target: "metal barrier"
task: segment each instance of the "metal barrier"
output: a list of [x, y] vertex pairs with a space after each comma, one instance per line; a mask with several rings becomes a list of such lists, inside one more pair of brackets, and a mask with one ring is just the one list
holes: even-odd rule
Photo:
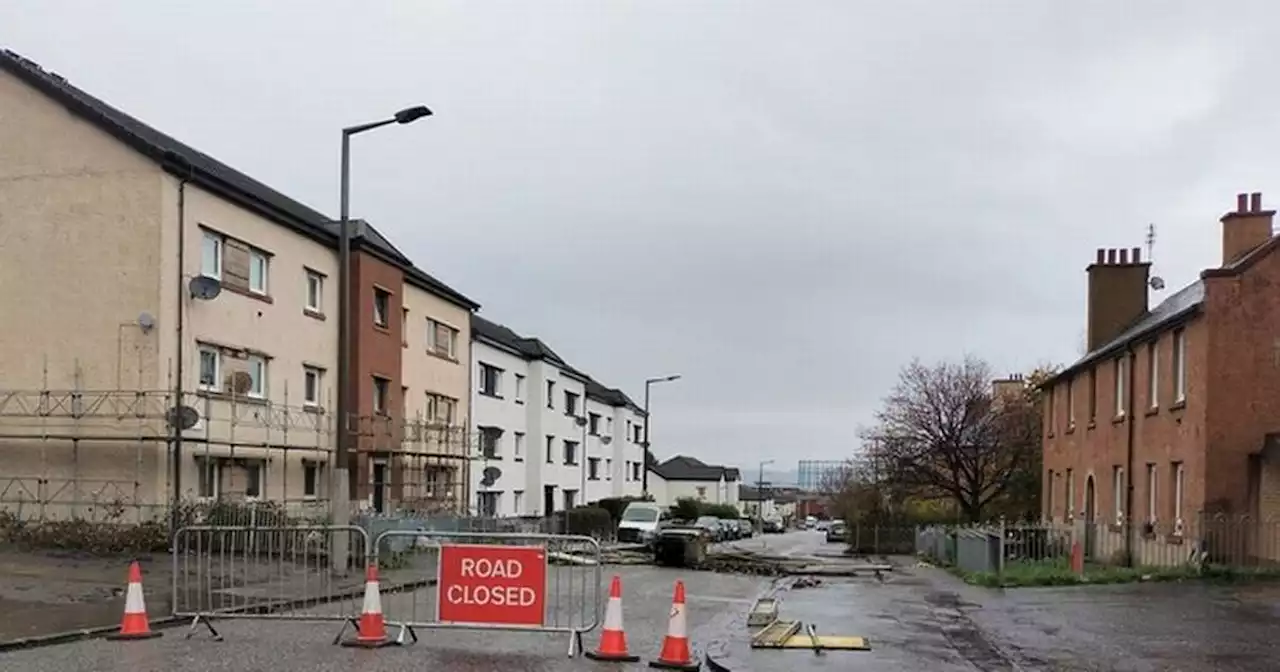
[[448, 628], [512, 630], [569, 634], [569, 657], [582, 650], [582, 635], [599, 627], [604, 599], [600, 543], [588, 536], [523, 533], [496, 533], [417, 530], [386, 530], [374, 539], [374, 553], [380, 564], [390, 572], [415, 577], [422, 582], [434, 579], [435, 589], [405, 592], [384, 598], [383, 610], [387, 623], [405, 628], [415, 642], [415, 628]]
[[[178, 529], [174, 537], [172, 559], [172, 615], [192, 618], [187, 638], [202, 624], [216, 640], [223, 639], [211, 622], [215, 619], [249, 618], [306, 621], [348, 621], [359, 616], [359, 599], [364, 589], [364, 566], [372, 551], [367, 533], [359, 526], [189, 526]], [[331, 554], [348, 549], [351, 569], [331, 569]]]

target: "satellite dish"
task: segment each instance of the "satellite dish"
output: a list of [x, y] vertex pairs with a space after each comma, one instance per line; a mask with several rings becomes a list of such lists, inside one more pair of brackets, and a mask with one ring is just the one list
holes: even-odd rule
[[199, 422], [200, 418], [198, 411], [192, 407], [184, 405], [180, 405], [169, 409], [166, 413], [166, 422], [171, 427], [177, 426], [182, 430], [187, 430], [192, 428]]
[[580, 416], [575, 419], [576, 425], [580, 427], [586, 425], [587, 421], [585, 417]]
[[602, 437], [601, 438], [601, 443], [604, 445], [608, 445], [612, 443], [612, 437], [607, 435]]
[[491, 487], [501, 475], [501, 470], [496, 467], [487, 467], [482, 472], [483, 476], [480, 484], [484, 487]]
[[1165, 289], [1165, 282], [1160, 276], [1154, 276], [1149, 280], [1149, 284], [1153, 290], [1159, 291]]
[[151, 330], [155, 325], [155, 318], [148, 312], [143, 311], [139, 316], [137, 320], [138, 325], [142, 331], [146, 332]]
[[226, 377], [225, 383], [227, 387], [231, 389], [238, 395], [243, 395], [249, 392], [253, 383], [251, 375], [247, 372], [243, 371], [235, 371]]
[[189, 282], [189, 290], [192, 298], [200, 300], [211, 300], [217, 297], [221, 291], [221, 284], [219, 280], [208, 276], [200, 275], [192, 278]]

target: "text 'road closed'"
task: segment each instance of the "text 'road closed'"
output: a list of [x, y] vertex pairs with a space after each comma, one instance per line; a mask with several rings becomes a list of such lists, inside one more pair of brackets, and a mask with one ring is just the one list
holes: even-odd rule
[[506, 625], [543, 626], [545, 619], [546, 558], [544, 548], [533, 546], [512, 546], [455, 544], [441, 546], [439, 592], [439, 620], [443, 622]]

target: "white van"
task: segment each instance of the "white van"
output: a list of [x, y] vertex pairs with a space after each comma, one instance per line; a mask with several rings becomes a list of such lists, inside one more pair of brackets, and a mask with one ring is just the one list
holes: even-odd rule
[[628, 504], [621, 517], [617, 532], [617, 538], [620, 543], [650, 543], [654, 540], [661, 520], [665, 517], [663, 508], [652, 502], [637, 501]]

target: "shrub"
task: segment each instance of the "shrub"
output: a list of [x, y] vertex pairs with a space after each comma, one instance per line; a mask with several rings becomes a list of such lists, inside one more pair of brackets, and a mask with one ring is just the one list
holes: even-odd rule
[[613, 520], [608, 509], [596, 506], [579, 506], [567, 512], [567, 534], [590, 536], [596, 538], [611, 537], [614, 528]]
[[630, 496], [621, 497], [605, 498], [590, 504], [608, 511], [615, 527], [620, 522], [621, 517], [627, 506], [633, 502], [640, 501], [653, 501], [652, 497], [643, 498]]
[[671, 507], [672, 515], [675, 519], [679, 520], [692, 521], [701, 515], [701, 504], [698, 500], [691, 498], [685, 497], [676, 499], [675, 504]]
[[736, 506], [728, 504], [711, 504], [703, 503], [700, 507], [700, 515], [707, 516], [713, 516], [719, 518], [736, 519], [741, 517], [741, 513]]

